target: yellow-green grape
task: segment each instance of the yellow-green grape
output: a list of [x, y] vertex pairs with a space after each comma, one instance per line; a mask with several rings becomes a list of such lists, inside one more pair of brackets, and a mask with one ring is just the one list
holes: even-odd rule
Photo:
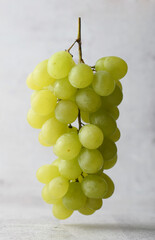
[[100, 59], [96, 62], [95, 67], [96, 71], [100, 71], [104, 70], [110, 73], [115, 80], [118, 80], [122, 78], [126, 75], [128, 68], [127, 63], [122, 59], [118, 57], [114, 56], [110, 56], [108, 57], [104, 57]]
[[46, 203], [51, 204], [57, 204], [62, 202], [62, 201], [61, 197], [60, 199], [52, 199], [50, 194], [49, 193], [48, 188], [48, 184], [46, 184], [43, 188], [41, 193], [42, 197], [42, 198]]
[[117, 160], [117, 153], [113, 158], [105, 160], [104, 163], [104, 169], [107, 170], [111, 168], [116, 164]]
[[77, 105], [73, 101], [67, 100], [61, 100], [56, 106], [55, 111], [55, 115], [56, 119], [63, 123], [69, 124], [75, 121], [78, 115], [78, 109]]
[[70, 180], [73, 180], [78, 178], [82, 172], [82, 171], [79, 165], [77, 158], [75, 158], [69, 161], [67, 160], [60, 160], [59, 167], [60, 174]]
[[114, 106], [115, 107], [109, 108], [108, 107], [107, 112], [110, 113], [110, 114], [116, 121], [118, 119], [119, 115], [119, 111], [118, 107]]
[[29, 88], [33, 90], [40, 90], [41, 88], [34, 83], [33, 74], [34, 73], [30, 73], [27, 78], [26, 83], [28, 87]]
[[60, 122], [54, 117], [51, 118], [44, 123], [41, 130], [41, 134], [43, 139], [46, 144], [54, 145], [59, 137], [66, 132], [67, 132], [67, 124], [64, 124]]
[[59, 157], [66, 160], [70, 160], [76, 157], [79, 153], [81, 149], [81, 144], [79, 140], [78, 135], [78, 134], [73, 132], [71, 133], [67, 133], [63, 135], [60, 137], [59, 138], [53, 148], [53, 152]]
[[123, 94], [122, 91], [118, 85], [116, 85], [114, 90], [110, 95], [103, 97], [102, 98], [102, 105], [106, 107], [109, 107], [118, 106], [121, 102], [123, 98]]
[[108, 190], [108, 187], [106, 182], [101, 176], [95, 175], [89, 175], [83, 179], [82, 184], [81, 182], [82, 189], [85, 195], [89, 198], [96, 198], [94, 199], [103, 198], [105, 196]]
[[110, 136], [110, 139], [115, 142], [117, 142], [120, 138], [120, 134], [121, 136], [119, 129], [117, 128], [113, 135]]
[[83, 111], [80, 112], [82, 121], [86, 122], [84, 123], [89, 123], [89, 112]]
[[95, 149], [99, 147], [102, 143], [104, 138], [102, 131], [100, 128], [92, 124], [89, 124], [84, 126], [80, 129], [79, 134], [79, 139], [82, 145], [86, 148], [91, 149]]
[[39, 182], [46, 184], [50, 182], [53, 178], [60, 176], [60, 173], [58, 167], [50, 164], [46, 164], [48, 165], [41, 166], [37, 171], [36, 176]]
[[95, 93], [93, 89], [89, 87], [87, 88], [78, 90], [76, 96], [76, 102], [80, 110], [88, 112], [95, 112], [100, 108], [101, 104], [101, 97]]
[[103, 96], [107, 96], [111, 94], [114, 90], [115, 86], [115, 80], [111, 77], [110, 73], [109, 73], [105, 71], [99, 71], [94, 74], [94, 78], [92, 84], [94, 90], [98, 95]]
[[86, 215], [92, 215], [95, 211], [95, 210], [88, 208], [87, 205], [85, 206], [82, 208], [81, 208], [78, 210], [81, 214]]
[[115, 188], [115, 186], [112, 180], [109, 176], [104, 173], [102, 173], [101, 177], [103, 177], [103, 179], [107, 182], [108, 188], [108, 190], [105, 196], [104, 195], [104, 199], [111, 197], [114, 192]]
[[105, 111], [102, 110], [104, 109], [101, 109], [96, 112], [91, 114], [90, 115], [90, 123], [91, 123], [98, 126], [103, 132], [104, 137], [105, 136], [109, 136], [113, 134], [116, 130], [116, 123], [112, 116]]
[[123, 89], [122, 85], [120, 81], [116, 81], [118, 82], [116, 83], [120, 88], [122, 91]]
[[43, 115], [47, 115], [54, 111], [56, 105], [57, 99], [55, 95], [54, 97], [54, 94], [49, 90], [40, 90], [42, 91], [38, 91], [38, 92], [33, 99], [31, 103], [31, 106], [34, 111], [38, 114]]
[[73, 211], [68, 209], [61, 203], [57, 204], [54, 204], [52, 210], [53, 215], [58, 219], [61, 220], [67, 219], [68, 218], [72, 215]]
[[49, 75], [56, 79], [61, 79], [67, 77], [70, 71], [75, 64], [72, 57], [68, 52], [64, 51], [59, 51], [61, 52], [56, 52], [56, 53], [52, 55], [48, 61], [47, 68], [47, 72], [48, 70]]
[[74, 132], [77, 133], [78, 131], [78, 129], [77, 128], [72, 126], [71, 128], [69, 125], [67, 132], [68, 133]]
[[42, 135], [41, 131], [38, 136], [38, 141], [39, 139], [40, 144], [46, 147], [48, 147], [53, 146], [51, 144], [47, 144], [44, 140], [42, 136]]
[[111, 159], [115, 156], [117, 152], [117, 148], [115, 143], [111, 140], [107, 138], [105, 138], [102, 145], [99, 147], [99, 149], [103, 157], [104, 161]]
[[91, 198], [87, 198], [86, 204], [88, 208], [89, 208], [93, 210], [97, 210], [101, 208], [102, 206], [102, 199], [101, 198], [97, 199]]
[[59, 164], [61, 160], [62, 159], [58, 158], [54, 160], [51, 165], [55, 165], [55, 166], [59, 167]]
[[33, 93], [31, 95], [31, 103], [39, 91], [37, 90], [33, 91]]
[[54, 94], [55, 96], [60, 99], [68, 99], [72, 97], [76, 93], [77, 89], [72, 86], [69, 81], [67, 77], [66, 78], [60, 79], [55, 81], [54, 86], [54, 90], [53, 88]]
[[72, 86], [76, 88], [84, 88], [88, 86], [92, 83], [93, 79], [93, 72], [91, 68], [87, 65], [83, 63], [80, 63], [73, 67], [69, 74], [69, 80]]
[[79, 155], [78, 156], [78, 161], [80, 166], [83, 172], [84, 171], [85, 173], [94, 174], [92, 173], [97, 173], [103, 166], [103, 158], [101, 153], [97, 149], [93, 150], [85, 149], [87, 148], [82, 148], [82, 149]]
[[56, 199], [61, 198], [65, 195], [68, 190], [69, 184], [68, 180], [64, 177], [63, 176], [59, 176], [55, 178], [50, 181], [48, 185], [48, 189], [49, 193], [51, 196], [51, 198]]
[[45, 60], [43, 61], [36, 66], [33, 72], [33, 78], [35, 85], [36, 85], [41, 88], [45, 87], [53, 83], [54, 83], [55, 79], [50, 76], [47, 71], [47, 68], [48, 60]]
[[53, 117], [54, 113], [51, 113], [47, 115], [41, 116], [43, 115], [39, 115], [35, 112], [34, 112], [32, 108], [28, 111], [27, 118], [28, 123], [32, 126], [31, 127], [35, 128], [40, 129], [45, 122], [50, 118]]
[[75, 102], [76, 100], [76, 95], [74, 95], [67, 100], [69, 100]]
[[68, 191], [67, 192], [63, 198], [62, 200], [64, 205], [67, 209], [73, 210], [77, 210], [81, 208], [85, 205], [86, 199], [87, 199], [83, 192], [81, 188], [81, 184], [78, 182], [71, 182], [69, 185]]
[[50, 90], [52, 93], [54, 90], [54, 86], [53, 88], [54, 83], [52, 84], [51, 84], [43, 88], [45, 90]]

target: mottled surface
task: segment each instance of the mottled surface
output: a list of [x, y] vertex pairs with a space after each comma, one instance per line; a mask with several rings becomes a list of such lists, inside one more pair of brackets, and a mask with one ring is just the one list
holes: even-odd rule
[[[136, 240], [141, 239], [153, 240], [155, 236], [155, 180], [154, 176], [155, 166], [155, 81], [154, 77], [155, 61], [155, 30], [154, 26], [155, 16], [155, 1], [147, 0], [113, 0], [109, 1], [99, 0], [94, 1], [86, 0], [26, 0], [16, 0], [12, 1], [6, 0], [0, 0], [0, 81], [1, 85], [0, 102], [0, 225], [0, 240], [7, 240], [29, 240], [95, 239], [104, 239], [108, 240], [119, 239], [129, 239]], [[37, 182], [35, 178], [36, 169], [45, 163], [50, 163], [54, 158], [51, 148], [44, 148], [38, 142], [38, 131], [29, 127], [26, 121], [26, 114], [30, 106], [30, 97], [31, 91], [26, 88], [25, 81], [26, 77], [38, 62], [49, 57], [53, 52], [65, 49], [70, 46], [77, 34], [77, 16], [82, 16], [83, 57], [87, 64], [93, 65], [97, 59], [103, 56], [112, 55], [120, 56], [128, 62], [129, 68], [129, 74], [122, 80], [123, 86], [124, 100], [120, 108], [121, 114], [118, 123], [122, 133], [122, 137], [118, 145], [119, 159], [118, 163], [109, 173], [116, 185], [115, 195], [111, 199], [104, 201], [103, 208], [92, 216], [86, 217], [76, 213], [69, 219], [63, 222], [53, 219], [51, 212], [51, 207], [42, 202], [40, 195], [42, 185]]]

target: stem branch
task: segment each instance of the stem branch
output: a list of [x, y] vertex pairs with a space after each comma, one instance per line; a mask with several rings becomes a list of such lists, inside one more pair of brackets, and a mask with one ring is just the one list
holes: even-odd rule
[[[80, 62], [84, 63], [83, 59], [82, 58], [82, 48], [81, 44], [82, 46], [81, 37], [81, 17], [79, 17], [78, 20], [78, 31], [77, 40], [76, 40], [78, 44], [79, 49], [78, 47], [79, 53], [79, 63], [82, 63]], [[80, 130], [82, 126], [81, 119], [80, 108], [78, 114], [78, 118], [79, 130]]]

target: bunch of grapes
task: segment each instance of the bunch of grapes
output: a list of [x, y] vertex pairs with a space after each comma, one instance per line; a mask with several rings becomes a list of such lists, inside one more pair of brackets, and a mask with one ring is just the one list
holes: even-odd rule
[[[74, 210], [78, 210], [81, 214], [90, 215], [102, 207], [102, 200], [108, 198], [114, 193], [114, 184], [110, 177], [104, 173], [104, 170], [110, 169], [116, 164], [117, 158], [117, 148], [115, 142], [119, 140], [120, 136], [120, 132], [115, 121], [119, 118], [119, 111], [117, 106], [121, 103], [123, 97], [122, 90], [122, 86], [119, 80], [124, 77], [127, 72], [127, 65], [125, 61], [118, 57], [103, 57], [96, 62], [95, 66], [91, 67], [84, 63], [81, 53], [78, 65], [74, 62], [73, 57], [69, 51], [61, 51], [54, 54], [48, 59], [38, 64], [32, 73], [27, 77], [27, 86], [34, 91], [31, 97], [31, 108], [28, 113], [27, 118], [29, 124], [34, 128], [41, 129], [39, 136], [39, 141], [43, 146], [52, 147], [57, 159], [50, 164], [47, 164], [39, 168], [37, 172], [37, 178], [41, 183], [45, 184], [42, 190], [42, 197], [45, 202], [53, 205], [52, 211], [54, 216], [59, 219], [65, 219], [72, 215]], [[78, 119], [78, 128], [72, 125]], [[81, 42], [78, 38], [76, 41], [81, 46]]]

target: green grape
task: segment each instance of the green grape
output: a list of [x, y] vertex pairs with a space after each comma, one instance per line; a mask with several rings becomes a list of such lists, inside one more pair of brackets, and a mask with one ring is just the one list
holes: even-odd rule
[[76, 96], [76, 102], [80, 110], [88, 112], [95, 112], [100, 108], [101, 104], [101, 97], [95, 93], [93, 89], [89, 87], [87, 88], [78, 90]]
[[41, 134], [43, 139], [45, 143], [50, 145], [54, 145], [59, 137], [66, 132], [67, 132], [67, 124], [64, 124], [60, 122], [54, 117], [51, 118], [44, 123], [41, 130]]
[[96, 199], [92, 198], [87, 198], [87, 202], [86, 203], [87, 207], [93, 210], [97, 210], [101, 208], [102, 206], [102, 199], [100, 198]]
[[69, 100], [75, 102], [76, 100], [76, 95], [74, 95], [67, 100]]
[[38, 138], [39, 141], [41, 145], [46, 146], [44, 147], [49, 147], [53, 145], [45, 143], [45, 141], [42, 136], [42, 133], [40, 131]]
[[101, 176], [95, 175], [89, 175], [83, 179], [82, 184], [81, 182], [82, 189], [85, 195], [89, 198], [96, 198], [94, 199], [103, 198], [105, 196], [108, 190], [108, 187], [106, 182]]
[[122, 85], [120, 81], [116, 81], [118, 82], [116, 83], [120, 88], [122, 91], [123, 89]]
[[114, 106], [115, 107], [109, 108], [108, 107], [107, 112], [110, 113], [110, 114], [116, 121], [118, 119], [119, 115], [119, 111], [118, 107]]
[[96, 211], [92, 209], [91, 209], [86, 206], [82, 207], [84, 208], [81, 208], [78, 210], [81, 214], [86, 215], [91, 215]]
[[80, 129], [79, 134], [79, 139], [82, 145], [87, 148], [90, 149], [95, 149], [99, 147], [102, 143], [104, 138], [103, 135], [102, 130], [98, 127], [92, 124], [89, 124], [84, 126]]
[[62, 198], [67, 192], [69, 187], [69, 183], [67, 179], [66, 178], [62, 176], [59, 176], [55, 178], [50, 181], [48, 185], [48, 189], [49, 193], [51, 196], [51, 198], [55, 199]]
[[48, 60], [45, 60], [43, 61], [36, 66], [33, 72], [33, 78], [35, 85], [36, 85], [40, 88], [42, 88], [48, 86], [53, 83], [54, 83], [55, 79], [54, 79], [48, 74], [47, 69]]
[[83, 111], [80, 112], [82, 121], [86, 122], [84, 123], [89, 123], [89, 112]]
[[94, 90], [98, 95], [103, 96], [107, 96], [111, 94], [114, 90], [115, 86], [115, 82], [114, 80], [108, 72], [104, 71], [99, 71], [94, 74], [94, 77], [92, 85]]
[[113, 135], [110, 136], [110, 139], [115, 142], [117, 142], [120, 138], [120, 132], [118, 128], [117, 128]]
[[78, 157], [78, 161], [80, 166], [83, 172], [91, 174], [96, 173], [103, 167], [103, 159], [102, 155], [99, 150], [94, 149], [96, 150], [91, 150], [84, 148], [83, 147]]
[[47, 68], [47, 72], [48, 70], [49, 75], [56, 79], [61, 79], [67, 77], [70, 71], [75, 64], [72, 57], [68, 52], [64, 51], [59, 51], [61, 52], [56, 52], [56, 53], [52, 55], [48, 61]]
[[69, 81], [68, 78], [62, 78], [64, 79], [56, 80], [54, 84], [54, 90], [53, 88], [54, 94], [55, 96], [60, 99], [68, 99], [75, 95], [75, 94], [77, 90], [77, 89], [72, 86]]
[[33, 93], [31, 95], [31, 103], [39, 91], [37, 90], [33, 91]]
[[69, 161], [67, 160], [60, 160], [59, 167], [60, 174], [70, 180], [73, 180], [79, 177], [82, 172], [82, 171], [78, 163], [78, 162], [77, 158], [75, 158]]
[[96, 71], [100, 71], [104, 70], [110, 73], [115, 80], [118, 80], [122, 78], [126, 75], [128, 68], [128, 67], [125, 61], [122, 59], [118, 57], [112, 56], [108, 56], [110, 57], [104, 57], [100, 59], [96, 62], [95, 67]]
[[103, 132], [104, 137], [105, 136], [109, 136], [113, 134], [116, 130], [116, 123], [112, 116], [105, 111], [104, 111], [101, 109], [96, 112], [91, 114], [90, 115], [90, 123], [97, 125]]
[[75, 121], [78, 115], [78, 109], [77, 105], [73, 101], [67, 100], [60, 100], [55, 109], [55, 116], [57, 119], [58, 120], [63, 123], [69, 124]]
[[67, 133], [71, 133], [72, 132], [77, 133], [78, 131], [78, 129], [77, 128], [72, 126], [71, 128], [69, 125], [67, 132]]
[[104, 169], [106, 170], [111, 168], [116, 164], [117, 160], [117, 153], [113, 158], [105, 160], [104, 163]]
[[111, 159], [115, 156], [117, 152], [117, 148], [115, 143], [111, 140], [107, 138], [105, 138], [102, 145], [99, 147], [99, 149], [103, 157], [104, 161]]
[[33, 90], [41, 90], [41, 88], [34, 83], [33, 74], [34, 73], [30, 73], [27, 78], [26, 83], [28, 87], [29, 88]]
[[42, 90], [38, 92], [33, 99], [31, 103], [31, 106], [34, 111], [38, 114], [43, 115], [47, 115], [54, 111], [56, 105], [57, 99], [53, 94], [51, 91], [47, 90]]
[[[106, 164], [104, 163], [103, 167], [96, 173], [96, 175], [101, 175], [104, 169], [104, 165]], [[104, 161], [105, 162], [105, 161]]]
[[54, 95], [54, 86], [53, 88], [54, 83], [50, 85], [42, 88], [44, 89], [42, 90], [48, 90], [52, 92]]
[[61, 197], [60, 199], [52, 199], [50, 194], [49, 193], [48, 188], [48, 184], [47, 184], [43, 187], [42, 191], [41, 196], [42, 194], [42, 198], [46, 203], [51, 204], [57, 204], [62, 202], [62, 201]]
[[53, 148], [53, 152], [59, 157], [66, 160], [70, 160], [76, 157], [79, 153], [81, 149], [81, 144], [78, 137], [77, 133], [71, 132], [73, 133], [67, 133], [61, 136], [57, 141]]
[[105, 196], [104, 195], [104, 199], [111, 197], [115, 189], [115, 186], [112, 180], [109, 176], [104, 173], [102, 173], [101, 177], [103, 177], [103, 179], [107, 182], [108, 188], [108, 190]]
[[36, 176], [39, 182], [46, 184], [50, 182], [53, 178], [60, 176], [60, 173], [58, 167], [50, 164], [46, 164], [48, 165], [45, 165], [41, 167], [37, 170]]
[[53, 215], [57, 218], [57, 219], [62, 220], [66, 219], [72, 215], [73, 211], [68, 209], [61, 203], [57, 204], [54, 204], [52, 210]]
[[102, 97], [102, 105], [106, 107], [106, 108], [109, 107], [118, 106], [121, 102], [123, 98], [123, 94], [119, 86], [117, 85], [116, 84], [114, 91], [109, 95], [105, 97]]
[[53, 117], [54, 113], [50, 113], [50, 114], [44, 116], [40, 115], [39, 115], [33, 111], [32, 107], [28, 112], [27, 116], [27, 120], [28, 122], [31, 126], [31, 127], [35, 128], [40, 129], [45, 122], [50, 118]]
[[54, 160], [51, 165], [54, 165], [58, 167], [59, 169], [59, 165], [61, 160], [62, 159], [58, 158]]
[[69, 80], [72, 86], [78, 88], [84, 88], [88, 86], [92, 83], [93, 79], [93, 72], [91, 68], [87, 65], [83, 63], [80, 63], [73, 67], [69, 74]]
[[85, 205], [86, 199], [86, 197], [83, 192], [81, 188], [81, 184], [77, 182], [71, 182], [69, 185], [69, 186], [68, 190], [66, 194], [63, 198], [62, 200], [64, 205], [67, 209], [73, 210], [77, 210], [81, 208]]

